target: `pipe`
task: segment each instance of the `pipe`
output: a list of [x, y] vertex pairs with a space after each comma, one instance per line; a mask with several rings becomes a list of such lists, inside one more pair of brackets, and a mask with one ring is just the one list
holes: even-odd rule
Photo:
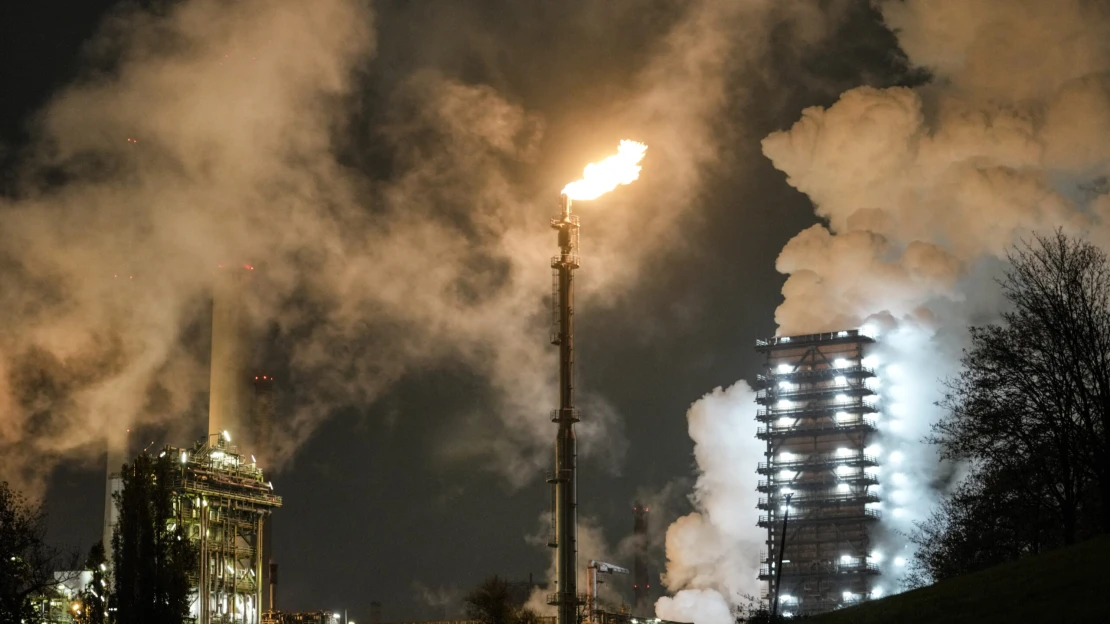
[[777, 560], [775, 574], [775, 585], [772, 597], [773, 598], [770, 621], [774, 622], [777, 615], [779, 600], [781, 596], [781, 579], [786, 537], [786, 533], [788, 524], [790, 503], [792, 498], [792, 494], [785, 494], [785, 510], [783, 520], [782, 537], [781, 535], [780, 546], [777, 555]]

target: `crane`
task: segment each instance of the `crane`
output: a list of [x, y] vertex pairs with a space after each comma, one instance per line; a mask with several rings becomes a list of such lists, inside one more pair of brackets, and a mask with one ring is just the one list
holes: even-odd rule
[[587, 616], [589, 622], [598, 622], [596, 615], [599, 610], [597, 603], [598, 591], [597, 584], [605, 582], [598, 579], [599, 574], [630, 574], [629, 570], [611, 563], [607, 563], [595, 560], [590, 560], [587, 570], [587, 594], [586, 598]]

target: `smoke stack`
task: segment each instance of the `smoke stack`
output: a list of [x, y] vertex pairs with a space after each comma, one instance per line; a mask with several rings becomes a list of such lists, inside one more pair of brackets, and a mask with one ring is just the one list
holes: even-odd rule
[[650, 607], [650, 576], [647, 563], [648, 527], [648, 509], [638, 502], [634, 506], [634, 553], [633, 574], [635, 606], [636, 612], [643, 613]]
[[107, 452], [105, 480], [105, 491], [102, 541], [107, 557], [111, 561], [112, 545], [112, 536], [118, 520], [118, 513], [115, 506], [114, 495], [120, 488], [120, 479], [119, 472], [123, 464], [127, 461], [128, 439], [126, 435], [119, 436], [109, 433], [106, 442]]
[[274, 378], [268, 375], [256, 375], [253, 380], [253, 397], [251, 402], [249, 432], [248, 436], [251, 443], [251, 453], [256, 456], [257, 463], [264, 468], [269, 468], [272, 455], [272, 437], [274, 406]]
[[248, 335], [249, 329], [246, 310], [242, 302], [242, 296], [248, 275], [252, 268], [245, 266], [232, 268], [222, 268], [216, 272], [213, 291], [212, 330], [210, 379], [210, 401], [208, 434], [228, 431], [241, 449], [251, 449], [252, 441], [247, 427], [248, 399], [246, 384], [248, 377]]
[[276, 594], [278, 579], [278, 564], [271, 560], [268, 565], [268, 575], [269, 579], [268, 583], [269, 587], [269, 610], [272, 612], [276, 610]]

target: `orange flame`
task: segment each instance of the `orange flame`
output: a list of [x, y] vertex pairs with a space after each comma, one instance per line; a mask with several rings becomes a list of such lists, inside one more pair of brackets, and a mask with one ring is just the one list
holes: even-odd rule
[[582, 179], [568, 184], [561, 192], [572, 200], [591, 200], [613, 190], [619, 185], [626, 185], [638, 179], [641, 169], [640, 162], [643, 158], [647, 148], [645, 144], [629, 140], [621, 140], [618, 149], [618, 153], [599, 162], [586, 165]]

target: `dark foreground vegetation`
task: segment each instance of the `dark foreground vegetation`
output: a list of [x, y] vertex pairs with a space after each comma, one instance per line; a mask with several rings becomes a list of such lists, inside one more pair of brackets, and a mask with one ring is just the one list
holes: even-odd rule
[[802, 620], [808, 624], [965, 624], [1056, 623], [1074, 624], [1110, 621], [1110, 584], [1107, 580], [1106, 562], [1110, 560], [1110, 537], [1103, 536], [1079, 544], [1022, 559], [979, 572], [942, 581], [934, 585], [850, 608]]
[[[947, 413], [933, 429], [932, 442], [938, 445], [943, 458], [968, 470], [929, 520], [920, 524], [913, 540], [917, 547], [911, 586], [952, 578], [1071, 544], [1110, 532], [1110, 264], [1105, 253], [1093, 244], [1057, 232], [1018, 246], [1009, 254], [1010, 265], [1000, 282], [1006, 303], [999, 323], [972, 327], [960, 374], [948, 382], [948, 391], [941, 405]], [[1075, 602], [1077, 596], [1058, 595], [1061, 606]], [[1105, 580], [1105, 570], [1091, 572]]]

